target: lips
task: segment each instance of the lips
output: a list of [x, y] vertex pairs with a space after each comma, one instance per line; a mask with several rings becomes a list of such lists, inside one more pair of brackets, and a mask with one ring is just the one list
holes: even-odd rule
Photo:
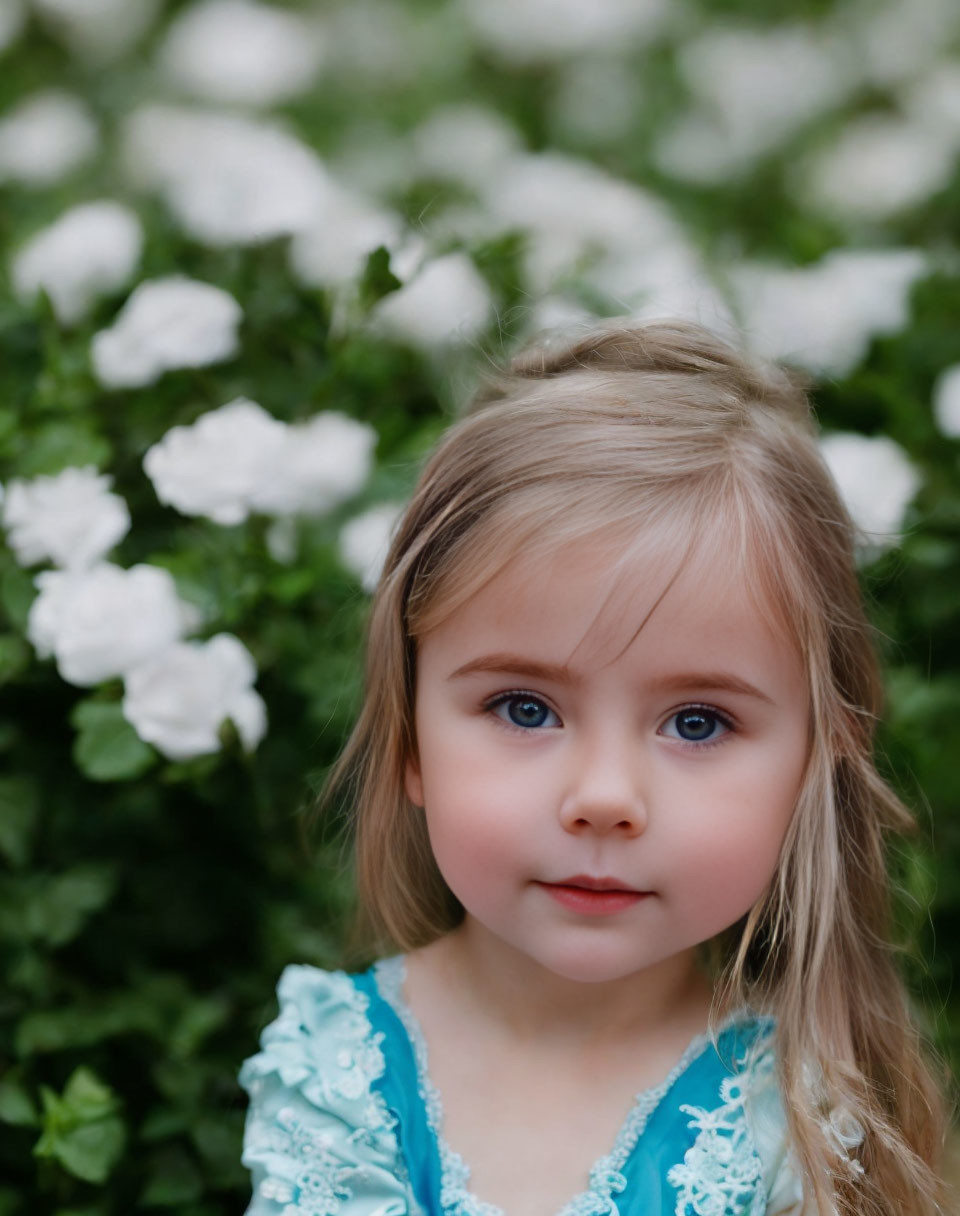
[[617, 891], [635, 893], [640, 893], [639, 889], [615, 877], [596, 877], [580, 874], [544, 885], [580, 888], [591, 891]]

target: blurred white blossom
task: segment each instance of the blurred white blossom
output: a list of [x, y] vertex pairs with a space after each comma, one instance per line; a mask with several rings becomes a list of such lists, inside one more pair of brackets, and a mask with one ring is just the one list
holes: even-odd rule
[[588, 49], [642, 45], [658, 36], [668, 25], [677, 8], [665, 0], [591, 0], [590, 5], [578, 0], [459, 0], [459, 5], [481, 42], [506, 62], [520, 65], [577, 55]]
[[719, 330], [733, 331], [735, 327], [730, 308], [691, 248], [678, 238], [653, 249], [639, 252], [613, 251], [582, 273], [582, 281], [617, 305], [618, 312], [629, 313], [636, 320], [650, 320], [671, 317], [683, 318]]
[[257, 243], [292, 233], [311, 225], [325, 205], [331, 183], [324, 165], [310, 148], [278, 124], [233, 114], [151, 104], [136, 111], [127, 121], [123, 135], [123, 157], [127, 173], [138, 186], [159, 191], [183, 228], [196, 240], [215, 246]]
[[933, 406], [934, 417], [942, 433], [952, 438], [960, 438], [960, 363], [947, 367], [939, 376], [934, 387]]
[[643, 101], [643, 81], [632, 60], [616, 53], [577, 56], [558, 69], [556, 85], [549, 106], [552, 128], [563, 141], [572, 136], [588, 147], [608, 141], [628, 137], [635, 127]]
[[354, 281], [362, 270], [366, 258], [372, 250], [382, 245], [390, 249], [396, 248], [404, 237], [405, 225], [399, 215], [376, 205], [357, 193], [340, 186], [330, 186], [323, 204], [309, 226], [296, 234], [290, 244], [289, 254], [291, 266], [296, 276], [302, 283], [313, 286], [334, 286]]
[[99, 296], [118, 290], [130, 280], [139, 261], [143, 240], [141, 225], [135, 213], [120, 204], [110, 201], [97, 201], [76, 206], [36, 234], [14, 255], [11, 267], [12, 280], [17, 296], [26, 301], [43, 289], [49, 297], [59, 321], [65, 325], [75, 324], [87, 314]]
[[67, 468], [55, 475], [43, 475], [27, 480], [14, 479], [8, 483], [2, 505], [2, 516], [9, 543], [21, 565], [28, 566], [49, 560], [56, 566], [73, 570], [87, 567], [99, 561], [130, 529], [130, 514], [124, 499], [111, 492], [112, 478], [98, 473], [94, 466]]
[[104, 562], [80, 571], [48, 571], [35, 576], [39, 592], [29, 612], [27, 635], [40, 657], [54, 656], [62, 679], [80, 686], [91, 686], [124, 673], [162, 651], [197, 622], [194, 612], [178, 598], [173, 578], [167, 571], [144, 563], [128, 569]]
[[468, 342], [482, 332], [492, 320], [493, 302], [489, 286], [465, 253], [452, 253], [428, 261], [408, 283], [379, 301], [371, 315], [374, 328], [400, 341], [429, 350], [450, 344]]
[[904, 112], [918, 127], [938, 136], [955, 148], [960, 147], [960, 56], [940, 61], [920, 78], [911, 82], [901, 93], [901, 102]]
[[271, 453], [272, 462], [265, 476], [253, 490], [249, 500], [252, 509], [270, 515], [321, 515], [359, 491], [369, 475], [377, 437], [373, 427], [335, 411], [324, 411], [306, 421], [285, 427], [282, 448]]
[[927, 271], [928, 261], [922, 251], [907, 249], [869, 250], [843, 249], [830, 253], [817, 264], [803, 268], [747, 263], [733, 269], [729, 276], [748, 342], [757, 352], [768, 357], [792, 361], [815, 373], [843, 376], [864, 357], [873, 336], [898, 332], [908, 321], [910, 288]]
[[205, 516], [220, 524], [233, 525], [245, 520], [252, 508], [252, 497], [279, 465], [286, 449], [286, 427], [255, 402], [240, 398], [202, 416], [189, 426], [176, 426], [146, 452], [143, 463], [159, 499], [184, 514]]
[[854, 522], [864, 535], [868, 550], [880, 550], [898, 543], [905, 510], [921, 485], [921, 479], [902, 448], [887, 436], [867, 436], [857, 433], [836, 432], [822, 436], [820, 443], [821, 451]]
[[838, 38], [827, 36], [806, 25], [794, 24], [762, 29], [726, 26], [707, 31], [679, 46], [678, 67], [696, 104], [666, 127], [656, 144], [654, 158], [661, 169], [683, 180], [701, 182], [721, 181], [749, 165], [811, 119], [835, 106], [857, 86], [857, 76], [850, 68], [849, 49]]
[[190, 426], [174, 427], [146, 453], [143, 464], [160, 500], [189, 515], [202, 515], [224, 525], [240, 524], [252, 511], [269, 515], [320, 514], [359, 491], [369, 474], [376, 434], [372, 427], [334, 411], [320, 413], [305, 422], [289, 425], [279, 421], [252, 400], [238, 399], [205, 414]]
[[52, 89], [30, 95], [0, 117], [0, 181], [13, 180], [25, 185], [39, 187], [51, 185], [64, 177], [93, 156], [99, 145], [98, 130], [86, 106], [74, 97], [59, 90]]
[[364, 589], [368, 594], [372, 594], [379, 580], [394, 530], [403, 510], [402, 503], [380, 503], [369, 508], [346, 523], [341, 529], [338, 540], [339, 553], [344, 565], [359, 578]]
[[611, 254], [616, 258], [652, 251], [680, 240], [678, 227], [665, 204], [655, 196], [629, 182], [613, 177], [589, 162], [557, 153], [513, 156], [490, 181], [482, 197], [492, 233], [516, 228], [527, 233], [526, 272], [529, 285], [534, 294], [545, 294], [587, 254]]
[[170, 24], [160, 50], [160, 61], [168, 79], [191, 94], [214, 102], [266, 106], [286, 101], [309, 89], [319, 70], [323, 49], [318, 25], [290, 11], [249, 0], [202, 0], [179, 13]]
[[884, 219], [922, 201], [945, 186], [952, 176], [957, 154], [956, 138], [947, 137], [931, 124], [877, 114], [866, 114], [847, 123], [826, 147], [801, 161], [793, 173], [794, 186], [809, 205], [850, 218]]
[[99, 63], [113, 59], [130, 49], [148, 30], [159, 8], [160, 0], [33, 0], [34, 6], [44, 19], [49, 28], [76, 54], [92, 62]]
[[10, 46], [19, 36], [25, 23], [26, 15], [26, 9], [24, 0], [0, 0], [0, 53]]
[[97, 333], [92, 341], [91, 356], [96, 377], [106, 387], [140, 387], [154, 382], [166, 371], [180, 368], [205, 366], [230, 358], [238, 349], [237, 329], [242, 318], [240, 306], [232, 296], [216, 286], [178, 276], [169, 276], [141, 283], [130, 296], [111, 327]]
[[504, 116], [476, 103], [460, 103], [433, 110], [413, 132], [410, 138], [413, 163], [419, 173], [427, 177], [456, 181], [470, 188], [481, 187], [495, 174], [506, 159], [522, 150], [522, 143], [518, 130]]
[[845, 1159], [854, 1173], [864, 1174], [864, 1167], [850, 1151], [863, 1143], [865, 1135], [864, 1128], [848, 1108], [839, 1105], [832, 1108], [828, 1119], [820, 1122], [826, 1139], [835, 1154]]
[[266, 732], [266, 710], [262, 699], [252, 687], [257, 675], [254, 660], [245, 646], [231, 634], [219, 634], [205, 642], [178, 642], [126, 674], [123, 713], [141, 738], [173, 760], [185, 760], [220, 750], [219, 730], [226, 720], [232, 721], [246, 751], [253, 751]]
[[837, 8], [833, 16], [833, 25], [848, 38], [851, 70], [868, 83], [886, 88], [910, 78], [919, 77], [953, 40], [960, 29], [960, 9], [955, 0], [911, 0], [908, 5], [901, 0], [853, 0]]

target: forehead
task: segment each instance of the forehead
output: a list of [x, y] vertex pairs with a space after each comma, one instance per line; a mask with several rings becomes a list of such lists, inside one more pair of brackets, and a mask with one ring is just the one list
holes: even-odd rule
[[445, 651], [450, 662], [484, 653], [515, 653], [582, 673], [601, 669], [626, 657], [653, 668], [698, 665], [711, 668], [732, 657], [755, 673], [775, 662], [795, 673], [804, 666], [796, 643], [779, 621], [781, 617], [760, 593], [753, 563], [716, 535], [695, 537], [691, 546], [653, 534], [625, 541], [609, 534], [574, 540], [554, 549], [516, 554], [485, 584], [427, 634], [434, 652]]

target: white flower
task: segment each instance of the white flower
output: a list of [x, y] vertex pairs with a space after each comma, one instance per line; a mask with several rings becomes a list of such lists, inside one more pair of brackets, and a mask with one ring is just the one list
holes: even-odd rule
[[238, 349], [237, 329], [242, 318], [240, 306], [232, 296], [215, 286], [178, 276], [170, 276], [141, 283], [130, 296], [110, 328], [98, 332], [92, 341], [91, 356], [96, 376], [105, 387], [140, 387], [154, 382], [166, 371], [179, 368], [207, 366], [232, 357]]
[[309, 89], [316, 76], [321, 60], [322, 48], [317, 27], [293, 12], [248, 0], [202, 0], [183, 11], [171, 22], [161, 49], [161, 63], [169, 79], [192, 94], [216, 102], [267, 106], [288, 100]]
[[271, 515], [320, 515], [358, 492], [368, 477], [377, 436], [372, 427], [335, 411], [320, 412], [307, 421], [286, 427], [282, 448], [271, 452], [271, 464], [266, 475], [253, 490], [249, 500], [252, 509]]
[[532, 291], [538, 295], [553, 290], [558, 280], [577, 267], [585, 255], [608, 254], [619, 257], [650, 252], [681, 240], [678, 227], [662, 201], [631, 183], [613, 177], [587, 162], [558, 153], [519, 155], [505, 162], [489, 183], [483, 198], [493, 233], [516, 228], [527, 233], [526, 276]]
[[452, 253], [428, 262], [409, 283], [379, 301], [373, 312], [373, 327], [399, 340], [428, 350], [452, 343], [467, 342], [483, 331], [492, 318], [493, 302], [489, 288], [469, 257], [462, 253]]
[[8, 541], [21, 565], [29, 566], [48, 559], [61, 568], [75, 570], [89, 566], [100, 560], [130, 529], [130, 516], [125, 500], [109, 491], [113, 478], [98, 474], [94, 466], [68, 468], [55, 475], [39, 476], [27, 481], [15, 479], [8, 484], [3, 509], [3, 521], [8, 533]]
[[395, 503], [383, 503], [373, 506], [347, 522], [340, 531], [338, 545], [340, 556], [345, 566], [359, 578], [365, 591], [372, 594], [378, 583], [394, 530], [403, 510], [403, 505]]
[[0, 0], [0, 53], [15, 41], [20, 34], [25, 23], [26, 15], [24, 0]]
[[31, 95], [0, 119], [0, 181], [13, 180], [29, 186], [48, 186], [60, 180], [90, 158], [96, 152], [99, 141], [98, 130], [87, 109], [79, 100], [57, 89]]
[[839, 39], [826, 37], [803, 25], [780, 25], [771, 29], [724, 27], [710, 30], [680, 46], [679, 69], [695, 101], [694, 107], [665, 128], [656, 143], [654, 155], [659, 168], [684, 181], [711, 182], [724, 180], [773, 148], [808, 121], [833, 107], [855, 89], [858, 77], [850, 69], [849, 49]]
[[184, 229], [197, 240], [215, 246], [261, 242], [308, 228], [325, 207], [330, 183], [325, 167], [312, 149], [277, 124], [236, 115], [154, 104], [134, 112], [124, 130], [124, 160], [128, 174], [141, 187], [159, 190]]
[[205, 516], [221, 524], [230, 525], [242, 522], [250, 512], [253, 496], [282, 464], [282, 457], [287, 451], [287, 428], [255, 402], [240, 398], [203, 415], [191, 425], [174, 427], [146, 453], [143, 463], [159, 499], [184, 514]]
[[934, 417], [941, 431], [950, 438], [960, 438], [960, 362], [947, 368], [940, 374], [934, 387], [933, 404]]
[[309, 226], [294, 236], [289, 248], [290, 264], [295, 274], [302, 283], [312, 286], [335, 286], [349, 282], [358, 276], [369, 253], [380, 245], [394, 250], [403, 238], [405, 226], [400, 216], [375, 205], [357, 193], [338, 186], [331, 186], [323, 205]]
[[680, 240], [665, 243], [658, 248], [638, 253], [620, 252], [608, 254], [582, 274], [583, 281], [617, 306], [618, 310], [641, 320], [657, 319], [665, 317], [682, 317], [715, 329], [733, 332], [734, 322], [729, 308], [693, 251]]
[[99, 296], [119, 290], [132, 276], [140, 257], [143, 238], [140, 222], [133, 211], [112, 201], [98, 201], [77, 206], [65, 213], [56, 221], [33, 236], [14, 256], [11, 269], [13, 284], [19, 298], [27, 300], [43, 289], [48, 294], [59, 321], [65, 325], [75, 324], [86, 315]]
[[858, 5], [840, 7], [836, 15], [837, 24], [848, 36], [853, 71], [866, 81], [885, 89], [905, 79], [920, 76], [953, 41], [960, 27], [960, 12], [954, 0], [913, 0], [907, 5], [901, 0], [869, 0]]
[[960, 59], [955, 58], [942, 61], [905, 89], [901, 95], [904, 112], [917, 124], [928, 130], [935, 131], [955, 146], [960, 145]]
[[926, 271], [928, 263], [925, 254], [911, 249], [865, 250], [836, 250], [814, 266], [789, 268], [760, 264], [745, 264], [731, 271], [730, 280], [748, 341], [760, 355], [792, 361], [815, 373], [845, 375], [864, 357], [873, 336], [895, 333], [908, 322], [910, 288]]
[[901, 447], [887, 436], [867, 436], [857, 433], [836, 432], [824, 436], [820, 442], [821, 451], [855, 524], [864, 534], [869, 549], [883, 549], [897, 544], [906, 508], [920, 487], [921, 479]]
[[94, 63], [101, 63], [115, 58], [129, 49], [138, 41], [151, 25], [159, 7], [160, 0], [33, 0], [33, 4], [51, 30], [76, 54]]
[[484, 186], [507, 158], [521, 151], [521, 141], [518, 130], [503, 116], [490, 109], [477, 104], [463, 103], [434, 110], [413, 132], [410, 138], [414, 165], [421, 175], [433, 178], [453, 180], [471, 188]]
[[266, 731], [266, 710], [262, 700], [252, 687], [257, 673], [251, 654], [235, 636], [220, 633], [206, 642], [182, 642], [171, 645], [162, 654], [126, 673], [123, 713], [141, 737], [174, 761], [216, 752], [220, 747], [219, 730], [226, 719], [233, 721], [246, 751], [253, 751]]
[[934, 126], [897, 117], [869, 114], [854, 119], [841, 129], [830, 145], [800, 163], [793, 175], [795, 187], [812, 206], [849, 218], [884, 219], [922, 201], [945, 186], [952, 175], [957, 151], [955, 138], [947, 137]]
[[506, 62], [521, 65], [579, 54], [589, 49], [638, 45], [649, 41], [662, 31], [671, 17], [671, 6], [663, 0], [593, 0], [589, 5], [577, 0], [460, 0], [460, 7], [482, 42]]
[[189, 608], [179, 600], [172, 576], [162, 568], [141, 564], [126, 570], [105, 561], [84, 571], [44, 571], [34, 580], [41, 590], [30, 610], [26, 632], [40, 657], [54, 656], [62, 678], [76, 685], [89, 686], [122, 674], [166, 648], [196, 621]]
[[559, 138], [557, 142], [569, 143], [571, 137], [592, 150], [598, 144], [629, 138], [634, 130], [645, 101], [642, 74], [637, 71], [634, 59], [614, 53], [575, 57], [557, 70], [555, 87], [549, 105], [551, 128]]

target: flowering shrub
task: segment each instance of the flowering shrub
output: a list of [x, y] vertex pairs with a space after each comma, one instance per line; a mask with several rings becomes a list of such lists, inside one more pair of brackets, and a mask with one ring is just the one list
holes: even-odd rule
[[607, 0], [587, 5], [561, 0], [187, 0], [0, 0], [0, 1029], [0, 1216], [124, 1216], [135, 1208], [214, 1216], [242, 1211], [249, 1185], [238, 1161], [243, 1102], [234, 1074], [272, 1010], [272, 986], [287, 961], [339, 965], [351, 897], [341, 818], [312, 821], [308, 811], [357, 709], [361, 631], [389, 538], [423, 457], [470, 391], [475, 366], [546, 324], [572, 328], [597, 316], [679, 314], [742, 333], [756, 350], [791, 361], [811, 375], [826, 456], [862, 530], [862, 574], [886, 660], [890, 706], [880, 756], [921, 819], [919, 838], [892, 856], [907, 972], [927, 1027], [960, 1074], [960, 1001], [951, 989], [960, 867], [960, 480], [960, 273], [956, 250], [960, 192], [960, 9], [944, 0], [798, 0], [790, 21], [757, 0]]

